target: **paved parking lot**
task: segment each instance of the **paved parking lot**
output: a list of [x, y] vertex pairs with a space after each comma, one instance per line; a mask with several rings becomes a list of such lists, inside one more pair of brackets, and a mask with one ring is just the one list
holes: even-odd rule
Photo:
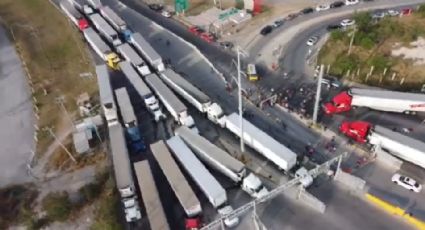
[[34, 150], [35, 145], [34, 140], [34, 128], [35, 120], [32, 107], [32, 99], [26, 76], [19, 58], [15, 50], [13, 45], [7, 36], [7, 31], [0, 25], [0, 121], [0, 188], [9, 184], [16, 184], [28, 182], [34, 179], [27, 174], [27, 165], [32, 155], [31, 151]]

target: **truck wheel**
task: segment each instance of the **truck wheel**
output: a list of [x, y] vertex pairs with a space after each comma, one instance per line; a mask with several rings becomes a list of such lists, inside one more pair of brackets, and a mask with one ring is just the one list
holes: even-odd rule
[[407, 115], [411, 114], [410, 113], [410, 111], [404, 111], [403, 113]]

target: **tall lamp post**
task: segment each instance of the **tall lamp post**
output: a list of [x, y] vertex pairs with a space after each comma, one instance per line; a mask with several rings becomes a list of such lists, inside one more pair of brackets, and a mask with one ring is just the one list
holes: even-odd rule
[[241, 75], [241, 66], [240, 57], [241, 55], [246, 56], [248, 55], [242, 50], [241, 50], [239, 46], [236, 47], [237, 55], [237, 60], [238, 84], [238, 88], [239, 108], [239, 115], [240, 135], [240, 146], [241, 152], [245, 152], [244, 139], [243, 122], [243, 118], [242, 113], [243, 115], [242, 100], [242, 94]]

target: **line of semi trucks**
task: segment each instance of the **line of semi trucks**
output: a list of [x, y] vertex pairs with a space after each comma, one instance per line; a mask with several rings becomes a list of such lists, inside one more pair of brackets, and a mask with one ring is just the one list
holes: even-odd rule
[[[393, 91], [377, 89], [370, 89], [352, 88], [338, 94], [332, 98], [330, 102], [324, 103], [323, 108], [324, 112], [329, 115], [346, 112], [358, 107], [363, 107], [374, 110], [386, 112], [400, 113], [412, 115], [425, 112], [425, 94]], [[401, 159], [424, 168], [425, 168], [425, 143], [390, 129], [363, 121], [343, 121], [339, 127], [340, 132], [359, 143], [366, 143], [375, 150], [389, 153]]]

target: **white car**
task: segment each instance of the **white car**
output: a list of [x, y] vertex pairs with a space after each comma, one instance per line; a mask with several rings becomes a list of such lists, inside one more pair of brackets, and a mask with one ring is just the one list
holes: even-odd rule
[[350, 5], [354, 5], [359, 3], [359, 0], [346, 0], [345, 3], [345, 5], [349, 6]]
[[422, 185], [421, 185], [411, 178], [407, 177], [408, 176], [403, 176], [397, 173], [395, 174], [394, 174], [392, 178], [392, 182], [401, 186], [411, 191], [418, 193], [421, 191], [422, 187]]
[[340, 26], [346, 27], [351, 26], [355, 24], [355, 20], [351, 19], [346, 19], [342, 20], [340, 24], [342, 25]]
[[396, 10], [388, 10], [387, 12], [389, 16], [393, 16], [391, 17], [397, 16], [401, 13], [400, 12]]
[[161, 12], [162, 16], [169, 18], [171, 17], [171, 13], [168, 11], [164, 10]]
[[319, 38], [318, 36], [313, 36], [310, 38], [309, 39], [306, 43], [308, 46], [312, 46], [316, 44]]
[[321, 4], [323, 5], [319, 5], [316, 7], [316, 11], [322, 11], [329, 10], [330, 9], [330, 5], [328, 4]]

